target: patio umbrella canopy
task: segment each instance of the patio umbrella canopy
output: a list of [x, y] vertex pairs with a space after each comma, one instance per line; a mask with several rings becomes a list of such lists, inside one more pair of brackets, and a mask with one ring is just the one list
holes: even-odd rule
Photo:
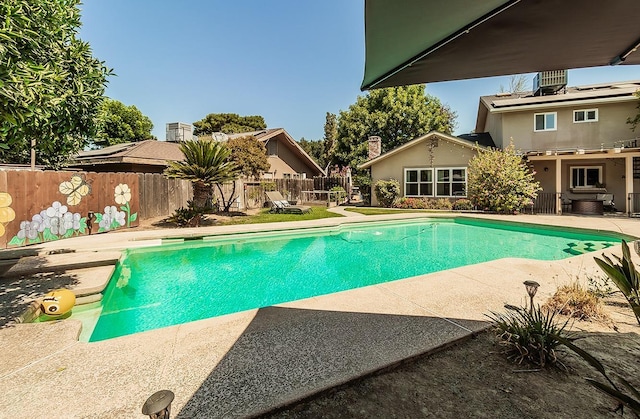
[[575, 68], [624, 64], [640, 64], [640, 52], [635, 52], [640, 43], [640, 0], [481, 0], [402, 0], [398, 1], [378, 0], [365, 0], [365, 26], [366, 60], [362, 90], [422, 83]]

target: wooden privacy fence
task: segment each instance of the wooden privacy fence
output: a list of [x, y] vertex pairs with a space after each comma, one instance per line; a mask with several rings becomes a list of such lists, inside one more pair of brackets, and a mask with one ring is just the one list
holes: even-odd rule
[[52, 171], [0, 170], [0, 248], [14, 247], [123, 228], [138, 226], [140, 219], [170, 215], [177, 207], [186, 206], [192, 194], [190, 182], [176, 179], [168, 179], [160, 174], [107, 173]]
[[33, 171], [11, 170], [0, 172], [0, 246], [5, 247], [20, 246], [110, 230], [138, 225], [139, 212], [139, 181], [137, 175], [129, 173], [93, 173], [62, 171]]
[[[0, 170], [0, 248], [21, 246], [117, 229], [138, 226], [139, 220], [170, 215], [178, 208], [187, 206], [192, 197], [192, 187], [190, 181], [178, 179], [168, 179], [161, 174], [133, 173], [106, 173], [59, 171]], [[346, 178], [333, 177], [308, 179], [278, 179], [255, 182], [244, 180], [236, 181], [235, 199], [231, 209], [261, 208], [265, 201], [265, 190], [279, 190], [287, 199], [302, 200], [302, 191], [317, 190], [327, 190], [335, 186], [342, 186], [349, 191]], [[222, 185], [226, 200], [231, 197], [233, 183]], [[215, 188], [216, 198], [221, 202], [219, 191]]]
[[136, 175], [139, 181], [140, 218], [147, 219], [162, 216], [169, 216], [178, 208], [187, 206], [193, 195], [191, 183], [190, 181], [179, 179], [170, 179], [158, 173], [140, 173]]

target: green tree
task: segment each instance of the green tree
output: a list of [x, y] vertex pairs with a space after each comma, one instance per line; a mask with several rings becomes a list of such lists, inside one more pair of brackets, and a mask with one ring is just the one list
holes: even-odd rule
[[[635, 131], [637, 127], [639, 123], [640, 125], [640, 103], [637, 105], [638, 111], [637, 115], [633, 118], [629, 117], [628, 119], [627, 117], [627, 123], [631, 125], [631, 130], [635, 132]], [[639, 90], [635, 92], [635, 96], [639, 99], [640, 99], [640, 90]]]
[[262, 116], [240, 116], [234, 113], [213, 113], [208, 115], [201, 120], [193, 123], [194, 127], [194, 135], [199, 135], [210, 134], [216, 132], [222, 132], [228, 134], [256, 131], [266, 129], [267, 126]]
[[97, 131], [93, 141], [96, 146], [103, 147], [123, 143], [141, 141], [154, 138], [151, 133], [153, 126], [151, 119], [146, 116], [138, 109], [134, 106], [126, 106], [122, 102], [108, 98], [105, 98], [100, 107], [97, 118]]
[[478, 154], [469, 161], [468, 168], [468, 188], [467, 195], [470, 200], [481, 209], [503, 213], [513, 213], [521, 210], [525, 207], [531, 205], [537, 197], [537, 193], [541, 190], [539, 182], [534, 179], [535, 173], [530, 170], [523, 158], [516, 153], [513, 142], [503, 150], [498, 149], [478, 150]]
[[80, 0], [3, 0], [0, 4], [0, 161], [6, 163], [28, 163], [30, 159], [31, 141], [36, 140], [35, 149], [38, 163], [57, 168], [86, 145], [94, 132], [94, 118], [102, 99], [109, 70], [97, 59], [92, 56], [90, 45], [76, 37], [81, 24], [79, 7]]
[[298, 142], [302, 149], [311, 157], [322, 167], [324, 167], [324, 144], [323, 140], [318, 140], [314, 141], [310, 140], [306, 140], [303, 136]]
[[333, 163], [334, 156], [335, 152], [336, 142], [338, 135], [338, 123], [337, 116], [327, 111], [325, 119], [324, 132], [324, 137], [322, 141], [323, 147], [321, 167], [326, 167]]
[[335, 145], [334, 162], [342, 166], [350, 166], [357, 173], [357, 165], [368, 159], [368, 149], [367, 140], [369, 136], [380, 136], [382, 140], [382, 152], [386, 152], [422, 135], [434, 130], [449, 134], [454, 130], [456, 114], [434, 97], [426, 94], [424, 85], [413, 86], [397, 87], [374, 90], [363, 96], [358, 97], [355, 104], [351, 105], [347, 111], [340, 112], [337, 131], [337, 140]]
[[[262, 174], [270, 168], [266, 152], [266, 147], [260, 142], [250, 135], [229, 139], [226, 143], [226, 147], [231, 151], [228, 157], [228, 161], [233, 163], [237, 168], [239, 174], [256, 179], [260, 178]], [[222, 184], [216, 184], [221, 197], [224, 212], [229, 212], [231, 206], [236, 198], [236, 184], [234, 181], [228, 199], [225, 195]]]
[[388, 180], [379, 180], [375, 183], [374, 187], [374, 191], [379, 204], [383, 207], [391, 207], [400, 194], [401, 189], [400, 185], [398, 181], [394, 179], [390, 179]]
[[181, 142], [180, 149], [186, 158], [182, 162], [169, 161], [164, 173], [166, 177], [185, 179], [192, 182], [193, 190], [193, 205], [196, 209], [201, 208], [211, 208], [214, 186], [220, 188], [223, 183], [235, 181], [238, 177], [239, 173], [237, 166], [229, 159], [231, 152], [224, 144], [211, 140], [199, 140]]
[[231, 151], [229, 158], [238, 168], [241, 174], [255, 179], [259, 179], [263, 173], [270, 169], [270, 165], [266, 153], [266, 148], [263, 143], [257, 140], [250, 135], [229, 139], [226, 144], [227, 148]]

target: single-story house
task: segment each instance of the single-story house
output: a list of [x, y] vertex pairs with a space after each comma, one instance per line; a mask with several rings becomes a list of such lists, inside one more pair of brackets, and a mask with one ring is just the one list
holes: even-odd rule
[[[162, 173], [167, 166], [167, 160], [178, 161], [183, 160], [184, 156], [179, 148], [180, 142], [148, 140], [145, 141], [119, 144], [95, 150], [82, 151], [67, 167], [97, 172], [125, 172], [148, 173]], [[324, 176], [324, 171], [298, 144], [283, 128], [278, 128], [244, 133], [216, 136], [220, 140], [244, 136], [252, 136], [265, 145], [270, 168], [262, 177], [266, 179], [297, 179], [312, 178], [316, 176]]]
[[[480, 135], [470, 134], [461, 137], [457, 137], [439, 132], [433, 131], [385, 153], [380, 155], [380, 137], [373, 137], [369, 138], [369, 160], [359, 166], [360, 169], [370, 169], [373, 186], [378, 180], [385, 180], [394, 179], [399, 181], [401, 188], [401, 196], [406, 197], [429, 198], [459, 198], [466, 197], [467, 185], [467, 168], [469, 160], [478, 153], [478, 148], [494, 147], [491, 137], [485, 133]], [[378, 205], [377, 199], [372, 192], [372, 205]]]

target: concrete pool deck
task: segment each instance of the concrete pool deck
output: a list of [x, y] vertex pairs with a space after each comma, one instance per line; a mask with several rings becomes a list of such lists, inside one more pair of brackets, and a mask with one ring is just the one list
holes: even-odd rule
[[[601, 275], [593, 260], [597, 252], [557, 261], [536, 261], [520, 259], [504, 259], [362, 288], [150, 331], [94, 343], [77, 342], [81, 322], [73, 320], [46, 323], [10, 325], [0, 329], [0, 387], [4, 390], [0, 402], [0, 416], [13, 418], [50, 417], [142, 417], [141, 408], [148, 396], [158, 390], [169, 389], [175, 393], [172, 418], [254, 416], [419, 355], [440, 349], [487, 327], [485, 313], [502, 310], [505, 303], [517, 305], [525, 303], [524, 280], [534, 280], [542, 284], [535, 301], [542, 302], [559, 286], [585, 275]], [[336, 225], [341, 223], [409, 218], [417, 215], [398, 214], [390, 216], [356, 216], [290, 223], [212, 227], [193, 229], [118, 232], [77, 238], [36, 246], [41, 258], [46, 261], [48, 252], [63, 248], [80, 257], [137, 246], [157, 245], [163, 237], [183, 237]], [[640, 220], [608, 217], [548, 216], [490, 216], [472, 214], [473, 218], [493, 219], [609, 231], [640, 237]], [[615, 246], [609, 253], [620, 254], [620, 246]]]

